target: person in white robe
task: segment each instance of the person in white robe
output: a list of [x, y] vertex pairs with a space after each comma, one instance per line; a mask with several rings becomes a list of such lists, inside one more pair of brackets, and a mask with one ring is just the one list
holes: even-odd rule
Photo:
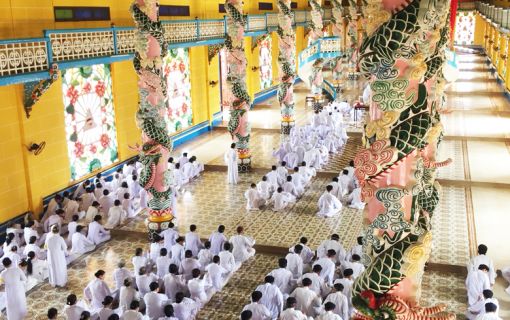
[[203, 272], [205, 269], [205, 267], [211, 263], [214, 255], [212, 253], [210, 249], [211, 245], [210, 241], [205, 241], [204, 244], [204, 248], [200, 250], [197, 256], [199, 262], [201, 266], [200, 270]]
[[119, 302], [119, 308], [122, 312], [122, 315], [120, 319], [125, 320], [145, 320], [148, 318], [139, 312], [140, 306], [140, 302], [137, 300], [131, 299], [131, 302], [126, 305], [124, 304], [122, 305], [121, 306]]
[[300, 255], [302, 251], [303, 247], [299, 244], [294, 247], [294, 251], [287, 254], [285, 258], [287, 261], [287, 270], [289, 270], [293, 275], [294, 279], [298, 279], [302, 276], [303, 272], [303, 261]]
[[333, 302], [326, 302], [324, 305], [324, 312], [315, 319], [318, 320], [342, 320], [342, 319], [338, 314], [334, 313], [336, 306]]
[[89, 224], [88, 229], [88, 233], [87, 238], [91, 241], [96, 245], [98, 245], [109, 240], [110, 240], [111, 236], [110, 235], [110, 231], [106, 230], [101, 224], [102, 219], [101, 215], [97, 215], [94, 217], [94, 221]]
[[362, 200], [361, 192], [361, 188], [360, 187], [356, 187], [349, 195], [347, 199], [347, 202], [350, 208], [353, 208], [359, 210], [363, 210], [365, 206], [365, 204]]
[[142, 248], [136, 248], [135, 251], [135, 256], [132, 257], [133, 271], [136, 276], [139, 272], [142, 267], [144, 267], [144, 268], [149, 266], [149, 261], [146, 253], [145, 255]]
[[236, 232], [237, 230], [237, 235], [232, 236], [229, 241], [232, 245], [232, 253], [234, 256], [236, 263], [242, 263], [250, 258], [255, 255], [255, 250], [253, 247], [255, 244], [255, 240], [251, 238], [244, 235], [244, 229], [242, 226], [238, 226]]
[[5, 287], [6, 306], [7, 320], [24, 320], [27, 314], [27, 308], [25, 290], [25, 284], [27, 279], [23, 271], [15, 265], [13, 263], [9, 258], [3, 258], [2, 262], [4, 269], [0, 274], [0, 278]]
[[94, 201], [90, 207], [88, 209], [85, 215], [85, 221], [88, 223], [92, 222], [95, 216], [100, 214], [99, 210], [100, 208], [100, 204], [98, 201]]
[[503, 319], [499, 317], [497, 313], [498, 308], [494, 303], [488, 302], [490, 303], [485, 304], [485, 313], [481, 314], [476, 317], [476, 320], [501, 320]]
[[319, 211], [316, 215], [323, 217], [332, 217], [340, 213], [342, 209], [342, 205], [338, 198], [335, 197], [331, 192], [334, 188], [330, 185], [328, 185], [325, 192], [320, 196], [318, 203]]
[[196, 156], [192, 156], [190, 159], [190, 161], [193, 165], [194, 169], [194, 177], [198, 177], [204, 170], [204, 164], [197, 161], [197, 160]]
[[260, 196], [263, 200], [268, 201], [271, 197], [271, 196], [274, 191], [274, 187], [267, 181], [267, 177], [263, 176], [261, 181], [257, 183], [256, 187], [258, 192]]
[[296, 300], [296, 308], [302, 312], [306, 315], [310, 317], [315, 317], [320, 313], [321, 309], [321, 298], [312, 290], [310, 288], [312, 281], [305, 277], [302, 281], [303, 286], [297, 288], [291, 293], [290, 297], [294, 297]]
[[154, 273], [148, 272], [147, 271], [145, 267], [141, 267], [139, 272], [138, 273], [135, 277], [135, 282], [138, 289], [141, 297], [143, 298], [147, 293], [151, 292], [150, 288], [150, 284], [154, 282], [158, 282], [158, 278]]
[[79, 305], [77, 297], [75, 294], [69, 294], [66, 299], [66, 305], [64, 308], [63, 312], [67, 320], [80, 320], [81, 315], [85, 310], [86, 312], [85, 308]]
[[265, 176], [267, 177], [267, 181], [271, 184], [274, 190], [276, 190], [280, 185], [279, 175], [277, 171], [277, 167], [273, 165], [270, 172], [268, 172]]
[[136, 213], [134, 203], [132, 199], [130, 199], [130, 193], [125, 193], [121, 202], [121, 206], [126, 215], [126, 218], [132, 218], [136, 216]]
[[117, 190], [120, 186], [123, 178], [123, 175], [120, 173], [118, 172], [114, 174], [110, 182], [108, 182], [108, 186], [107, 184], [108, 189], [113, 191]]
[[490, 281], [488, 275], [489, 267], [483, 264], [480, 264], [477, 270], [469, 272], [466, 281], [466, 287], [468, 295], [468, 303], [469, 307], [475, 304], [479, 299], [483, 299], [483, 290], [490, 289]]
[[492, 303], [497, 306], [497, 311], [496, 309], [495, 314], [499, 316], [499, 302], [495, 297], [494, 299], [492, 290], [487, 289], [483, 291], [483, 299], [479, 299], [476, 303], [469, 307], [466, 313], [467, 318], [470, 320], [474, 320], [477, 316], [485, 313], [485, 305], [488, 303]]
[[218, 255], [220, 259], [220, 265], [230, 274], [234, 272], [240, 267], [240, 263], [236, 263], [234, 256], [230, 251], [231, 247], [230, 243], [226, 242], [225, 244], [224, 242], [224, 250], [219, 253]]
[[168, 300], [165, 294], [159, 293], [159, 286], [157, 282], [153, 282], [149, 284], [150, 291], [143, 298], [145, 303], [146, 309], [146, 316], [150, 319], [158, 319], [164, 316], [163, 309], [164, 305]]
[[349, 193], [349, 189], [351, 185], [352, 179], [349, 175], [349, 171], [344, 169], [338, 178], [342, 195], [343, 196], [347, 195]]
[[351, 261], [347, 261], [347, 260], [342, 263], [342, 269], [346, 269], [349, 268], [353, 270], [353, 278], [356, 279], [361, 273], [365, 271], [365, 266], [360, 262], [361, 258], [359, 255], [355, 254], [354, 253], [351, 257]]
[[45, 241], [46, 234], [45, 234], [41, 237], [38, 232], [36, 223], [32, 220], [33, 221], [28, 221], [23, 230], [23, 237], [25, 241], [26, 244], [30, 243], [30, 237], [35, 236], [37, 240], [35, 243], [36, 245], [41, 246]]
[[317, 249], [317, 254], [318, 258], [326, 257], [327, 255], [328, 250], [333, 249], [336, 253], [336, 258], [337, 258], [336, 262], [337, 264], [341, 264], [345, 259], [346, 253], [344, 248], [340, 242], [339, 241], [340, 238], [338, 234], [332, 234], [330, 238], [330, 239], [325, 240], [321, 243]]
[[279, 314], [283, 311], [283, 297], [282, 293], [279, 288], [279, 287], [274, 284], [275, 280], [273, 276], [266, 276], [264, 281], [265, 283], [258, 286], [255, 290], [262, 293], [262, 299], [259, 301], [272, 313], [272, 319], [277, 319]]
[[117, 268], [115, 268], [112, 274], [113, 281], [115, 285], [115, 290], [119, 292], [120, 288], [124, 285], [126, 279], [132, 280], [133, 276], [132, 272], [125, 267], [125, 262], [124, 260], [120, 260], [117, 264]]
[[34, 236], [32, 236], [29, 241], [29, 242], [25, 247], [23, 253], [24, 256], [28, 256], [29, 251], [30, 252], [34, 252], [37, 258], [38, 257], [40, 259], [46, 259], [46, 250], [42, 250], [37, 244], [36, 246], [37, 238]]
[[237, 184], [238, 180], [238, 157], [236, 149], [235, 150], [236, 144], [232, 142], [230, 149], [226, 152], [224, 156], [224, 160], [228, 168], [227, 176], [227, 180], [229, 184]]
[[66, 260], [67, 250], [67, 245], [64, 239], [60, 236], [58, 226], [52, 226], [51, 233], [47, 236], [45, 246], [47, 250], [47, 258], [49, 270], [49, 282], [52, 287], [64, 287], [67, 282], [67, 264]]
[[312, 286], [311, 284], [310, 289], [314, 291], [319, 297], [324, 298], [330, 291], [329, 287], [328, 286], [324, 280], [320, 275], [322, 271], [322, 266], [317, 264], [313, 266], [312, 271], [303, 275], [298, 282], [299, 285], [303, 284], [302, 283], [302, 279], [307, 278], [309, 278], [312, 282]]
[[167, 252], [170, 252], [172, 247], [176, 242], [176, 240], [179, 236], [178, 232], [174, 229], [175, 225], [173, 223], [169, 223], [168, 229], [161, 231], [159, 235], [164, 238], [163, 247], [167, 249]]
[[296, 152], [292, 151], [288, 153], [287, 153], [284, 158], [283, 160], [286, 162], [287, 166], [287, 168], [291, 168], [290, 169], [297, 167], [299, 163], [299, 156]]
[[304, 314], [299, 310], [296, 309], [297, 302], [295, 298], [293, 297], [288, 297], [286, 301], [286, 308], [280, 315], [279, 320], [313, 320], [313, 318], [309, 317]]
[[334, 177], [330, 183], [328, 184], [331, 185], [333, 187], [331, 193], [332, 194], [339, 199], [339, 200], [343, 198], [344, 194], [344, 193], [340, 184], [339, 185], [339, 181], [338, 177]]
[[217, 231], [214, 232], [210, 235], [209, 240], [211, 244], [211, 252], [213, 255], [217, 255], [223, 250], [223, 246], [226, 241], [227, 243], [227, 237], [224, 235], [225, 227], [224, 225], [219, 225]]
[[71, 253], [77, 257], [86, 253], [94, 250], [96, 246], [95, 246], [94, 242], [89, 239], [85, 236], [86, 231], [84, 226], [78, 225], [76, 231], [72, 236], [71, 243]]
[[352, 276], [353, 274], [353, 270], [348, 268], [343, 271], [343, 278], [337, 279], [335, 280], [333, 285], [340, 284], [342, 284], [343, 288], [342, 293], [347, 297], [348, 305], [348, 314], [351, 315], [354, 309], [353, 307], [352, 300], [352, 289], [354, 282], [354, 280]]
[[190, 231], [185, 234], [185, 250], [191, 250], [193, 254], [194, 258], [195, 257], [197, 256], [199, 251], [204, 247], [202, 242], [201, 242], [199, 234], [197, 232], [197, 226], [193, 224], [191, 225], [190, 226]]
[[194, 179], [195, 177], [195, 169], [192, 162], [187, 162], [181, 167], [181, 171], [185, 181], [189, 181], [188, 182]]
[[18, 265], [22, 259], [20, 254], [18, 254], [17, 250], [18, 250], [16, 245], [14, 245], [10, 247], [10, 251], [4, 253], [3, 257], [9, 258], [12, 262], [13, 264]]
[[335, 304], [335, 309], [332, 311], [343, 319], [349, 319], [349, 303], [346, 295], [343, 294], [344, 286], [340, 283], [335, 283], [333, 287], [335, 289], [325, 298], [324, 303], [331, 302]]
[[184, 241], [184, 237], [179, 236], [176, 240], [176, 243], [172, 246], [170, 251], [171, 253], [171, 257], [172, 263], [178, 265], [176, 266], [180, 266], [181, 262], [184, 258], [185, 252]]
[[69, 222], [67, 226], [68, 231], [67, 238], [67, 243], [70, 244], [71, 244], [72, 238], [72, 236], [76, 231], [78, 224], [79, 216], [77, 215], [73, 215], [72, 217], [72, 221]]
[[246, 208], [246, 210], [251, 211], [259, 211], [261, 207], [265, 204], [265, 200], [264, 199], [259, 193], [257, 189], [257, 185], [254, 183], [252, 183], [249, 189], [245, 191], [244, 196], [247, 201]]
[[295, 166], [294, 171], [291, 176], [292, 176], [292, 180], [295, 185], [297, 190], [302, 194], [304, 191], [304, 189], [306, 186], [307, 185], [303, 176], [301, 172], [300, 171], [299, 167], [296, 167]]
[[201, 279], [200, 276], [201, 274], [200, 269], [196, 268], [192, 270], [192, 277], [188, 283], [188, 290], [190, 293], [190, 298], [194, 300], [202, 306], [208, 302], [209, 298], [208, 291], [210, 294], [210, 284], [206, 282], [206, 279]]
[[195, 319], [196, 315], [200, 309], [200, 305], [192, 299], [185, 297], [183, 292], [178, 292], [175, 297], [175, 301], [172, 305], [174, 309], [174, 316], [179, 320], [190, 320]]
[[113, 300], [114, 300], [112, 296], [106, 296], [103, 301], [102, 303], [102, 307], [97, 311], [97, 314], [99, 318], [99, 320], [108, 320], [110, 316], [114, 313], [112, 309]]
[[[71, 197], [70, 197], [64, 208], [65, 212], [64, 220], [68, 222], [73, 220], [73, 216], [76, 215], [80, 218], [83, 218], [84, 214], [79, 213], [79, 205], [78, 201], [77, 201]], [[80, 212], [84, 212], [86, 211], [82, 211]]]
[[93, 191], [92, 187], [88, 187], [90, 188], [87, 188], [85, 193], [82, 195], [80, 197], [81, 200], [79, 210], [82, 211], [87, 211], [88, 207], [95, 201], [96, 201], [96, 198]]
[[254, 291], [251, 295], [251, 303], [243, 307], [242, 311], [251, 311], [252, 315], [252, 319], [259, 320], [268, 320], [272, 319], [272, 314], [270, 310], [263, 304], [261, 302], [263, 295], [260, 291]]
[[336, 251], [330, 248], [327, 252], [327, 256], [319, 259], [312, 266], [319, 265], [323, 268], [321, 269], [320, 275], [328, 285], [332, 286], [333, 284], [336, 267], [335, 262], [337, 261], [336, 256]]
[[168, 273], [164, 276], [163, 280], [165, 291], [166, 296], [170, 301], [175, 302], [175, 297], [178, 292], [184, 292], [186, 287], [186, 281], [183, 276], [178, 274], [178, 266], [172, 263], [169, 267]]
[[184, 175], [179, 164], [177, 163], [172, 171], [172, 186], [176, 191], [178, 193], [182, 191], [183, 191], [183, 186], [189, 182], [189, 181]]
[[134, 173], [128, 181], [129, 189], [130, 196], [131, 194], [134, 198], [138, 197], [139, 194], [142, 187], [140, 185], [138, 180], [138, 176], [135, 174]]
[[280, 147], [277, 149], [273, 149], [272, 156], [276, 158], [279, 163], [282, 161], [286, 154], [285, 148], [284, 148], [283, 144], [280, 144]]
[[62, 207], [63, 207], [63, 198], [60, 194], [56, 194], [49, 202], [42, 220], [41, 222], [43, 223], [51, 216], [55, 214], [56, 210]]
[[286, 178], [288, 174], [288, 170], [286, 167], [287, 165], [285, 161], [282, 161], [278, 167], [277, 168], [278, 180], [278, 184], [281, 185], [286, 181]]
[[156, 263], [157, 275], [160, 279], [163, 279], [166, 274], [168, 273], [170, 264], [171, 264], [171, 260], [168, 256], [168, 252], [166, 248], [161, 248], [160, 251], [160, 256], [156, 259]]
[[106, 274], [104, 270], [98, 270], [94, 275], [94, 279], [90, 281], [86, 287], [83, 292], [86, 299], [89, 303], [91, 307], [91, 312], [98, 312], [103, 306], [103, 302], [106, 297], [112, 294], [110, 289], [107, 284], [104, 280]]
[[305, 190], [301, 189], [297, 190], [296, 185], [293, 181], [293, 177], [289, 175], [289, 176], [286, 177], [286, 181], [282, 186], [283, 191], [289, 194], [290, 194], [296, 198], [300, 198]]
[[215, 255], [212, 260], [212, 262], [205, 267], [206, 276], [208, 281], [211, 285], [213, 290], [218, 291], [222, 289], [225, 282], [228, 271], [223, 268], [220, 264], [220, 257], [217, 255]]
[[110, 193], [108, 189], [104, 189], [106, 190], [103, 190], [103, 196], [97, 200], [99, 202], [101, 211], [105, 216], [109, 211], [112, 206], [113, 206], [114, 202], [114, 200]]
[[44, 228], [45, 232], [48, 232], [52, 226], [56, 225], [60, 231], [61, 234], [63, 234], [68, 230], [64, 229], [63, 228], [65, 211], [62, 209], [57, 209], [54, 215], [50, 216], [45, 222], [44, 224]]
[[312, 145], [307, 145], [307, 149], [304, 156], [304, 160], [307, 164], [315, 169], [320, 169], [322, 165], [321, 162], [321, 158], [319, 150], [317, 148], [310, 146]]
[[185, 253], [185, 257], [181, 262], [180, 266], [179, 267], [179, 273], [182, 274], [185, 280], [188, 281], [192, 278], [192, 271], [195, 269], [201, 269], [201, 266], [197, 259], [192, 256], [192, 254], [191, 250], [186, 250]]
[[101, 198], [102, 194], [103, 196], [104, 184], [102, 183], [97, 183], [95, 186], [94, 191], [94, 195], [96, 199], [96, 200], [100, 198]]
[[273, 194], [269, 202], [273, 206], [272, 210], [276, 212], [280, 212], [284, 210], [288, 205], [295, 202], [296, 200], [295, 196], [287, 192], [284, 192], [282, 187], [278, 187], [277, 191]]
[[292, 272], [287, 269], [287, 260], [284, 258], [280, 258], [278, 262], [279, 268], [273, 270], [268, 274], [274, 278], [274, 283], [280, 290], [282, 294], [285, 300], [293, 290], [295, 285], [295, 281], [294, 281]]
[[[129, 318], [125, 316], [127, 315], [129, 316], [130, 310], [138, 310], [140, 306], [139, 300], [141, 299], [139, 292], [133, 287], [131, 279], [126, 279], [123, 285], [120, 289], [119, 298], [119, 310], [123, 312], [123, 316], [124, 316], [123, 320], [128, 320]], [[132, 318], [138, 320], [140, 319], [134, 318]]]
[[148, 191], [143, 188], [141, 188], [139, 194], [139, 199], [140, 199], [139, 203], [139, 207], [140, 211], [144, 210], [148, 208], [148, 203], [147, 205], [148, 199]]
[[149, 256], [151, 264], [155, 264], [157, 259], [160, 255], [160, 251], [163, 246], [163, 238], [162, 238], [158, 235], [154, 235], [149, 249]]
[[475, 271], [477, 270], [479, 265], [483, 264], [489, 267], [489, 270], [488, 275], [491, 286], [495, 285], [496, 273], [492, 259], [490, 258], [486, 255], [488, 250], [487, 246], [482, 244], [481, 243], [478, 247], [478, 255], [474, 257], [469, 261], [468, 268], [468, 272]]
[[[309, 265], [312, 261], [315, 255], [315, 252], [310, 249], [311, 248], [307, 246], [308, 240], [306, 237], [301, 237], [298, 243], [302, 246], [302, 250], [300, 255], [303, 261], [304, 266], [305, 265]], [[292, 246], [289, 248], [289, 252], [294, 252], [294, 247], [296, 246]]]
[[105, 225], [105, 229], [114, 229], [120, 225], [120, 224], [124, 223], [127, 217], [127, 215], [122, 206], [122, 204], [120, 200], [115, 200], [114, 202], [114, 206], [109, 209], [107, 221]]

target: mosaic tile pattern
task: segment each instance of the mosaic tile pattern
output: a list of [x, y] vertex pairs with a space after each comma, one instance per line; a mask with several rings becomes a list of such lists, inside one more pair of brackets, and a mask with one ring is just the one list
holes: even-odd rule
[[437, 171], [437, 178], [440, 179], [461, 180], [465, 180], [464, 165], [463, 146], [463, 142], [458, 140], [445, 140], [447, 141], [442, 141], [439, 147], [437, 159], [439, 161], [443, 161], [449, 158], [453, 159], [453, 162], [449, 165], [445, 167], [439, 168]]
[[439, 205], [435, 213], [432, 218], [433, 243], [430, 261], [436, 263], [464, 266], [468, 263], [470, 254], [469, 249], [468, 223], [466, 213], [466, 196], [464, 187], [443, 186]]
[[[226, 225], [226, 234], [232, 235], [239, 224], [245, 227], [245, 232], [256, 240], [258, 244], [273, 246], [286, 247], [293, 245], [302, 236], [308, 236], [311, 246], [318, 246], [320, 242], [335, 232], [339, 233], [344, 241], [344, 245], [350, 247], [358, 236], [361, 230], [362, 215], [361, 211], [344, 207], [341, 215], [327, 219], [316, 216], [318, 199], [323, 192], [330, 179], [316, 178], [299, 201], [288, 208], [287, 212], [273, 212], [270, 208], [259, 211], [246, 211], [244, 193], [251, 182], [260, 180], [261, 175], [254, 173], [240, 175], [240, 183], [235, 186], [225, 184], [226, 172], [206, 172], [201, 178], [187, 186], [187, 191], [177, 200], [177, 224], [182, 233], [186, 232], [190, 224], [197, 224], [200, 236], [206, 238], [221, 224]], [[125, 230], [146, 232], [144, 221], [146, 217], [141, 215], [120, 229]]]
[[440, 303], [444, 303], [448, 306], [447, 310], [456, 314], [457, 319], [466, 319], [465, 314], [467, 310], [467, 294], [464, 283], [465, 280], [463, 276], [457, 274], [432, 271], [426, 271], [423, 278], [422, 285], [422, 292], [420, 304], [423, 306], [432, 306]]

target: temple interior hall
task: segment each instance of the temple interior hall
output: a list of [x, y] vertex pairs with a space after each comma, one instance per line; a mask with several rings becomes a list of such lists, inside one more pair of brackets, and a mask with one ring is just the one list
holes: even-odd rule
[[238, 319], [397, 320], [510, 319], [510, 117], [510, 1], [504, 0], [44, 0], [0, 0], [0, 319], [136, 320], [233, 320]]

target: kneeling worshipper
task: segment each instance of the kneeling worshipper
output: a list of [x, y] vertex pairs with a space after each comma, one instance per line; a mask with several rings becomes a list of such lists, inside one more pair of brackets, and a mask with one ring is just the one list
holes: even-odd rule
[[330, 185], [326, 186], [326, 190], [320, 198], [318, 202], [319, 211], [317, 214], [318, 216], [327, 217], [332, 217], [340, 213], [342, 209], [342, 205], [340, 201], [335, 196], [330, 193], [334, 188]]
[[47, 236], [45, 245], [47, 249], [47, 257], [49, 272], [49, 282], [52, 287], [64, 287], [67, 282], [67, 263], [66, 259], [67, 253], [67, 245], [64, 239], [60, 236], [58, 227], [54, 225], [51, 229], [51, 233]]
[[299, 310], [296, 309], [297, 302], [295, 298], [293, 297], [289, 297], [286, 301], [286, 308], [280, 315], [280, 316], [279, 320], [313, 320], [313, 318], [309, 317], [304, 314]]
[[492, 303], [497, 306], [497, 309], [495, 313], [499, 316], [499, 303], [497, 299], [493, 297], [493, 291], [488, 289], [483, 291], [483, 295], [475, 304], [468, 308], [466, 315], [469, 320], [474, 320], [477, 316], [482, 315], [485, 313], [485, 305], [488, 303]]
[[361, 189], [357, 184], [357, 182], [355, 182], [355, 187], [353, 191], [349, 195], [347, 199], [347, 202], [349, 206], [349, 208], [355, 208], [353, 209], [363, 210], [365, 206], [365, 204], [362, 200], [361, 193]]
[[76, 229], [76, 232], [73, 234], [71, 243], [72, 245], [71, 249], [71, 253], [75, 255], [75, 257], [77, 257], [86, 253], [94, 250], [96, 246], [95, 245], [93, 241], [89, 240], [86, 236], [86, 231], [84, 226], [79, 225]]
[[264, 284], [259, 285], [255, 290], [262, 293], [262, 297], [261, 302], [270, 311], [272, 315], [272, 319], [277, 319], [278, 315], [282, 312], [283, 308], [283, 297], [282, 293], [279, 288], [279, 287], [274, 284], [275, 280], [273, 276], [269, 275], [265, 277]]
[[250, 211], [252, 210], [257, 211], [265, 204], [265, 200], [264, 199], [259, 193], [257, 189], [257, 185], [254, 183], [252, 183], [249, 189], [245, 192], [244, 196], [247, 201], [246, 208], [246, 210]]
[[[253, 291], [251, 297], [251, 303], [244, 306], [241, 316], [242, 319], [256, 319], [265, 320], [272, 319], [270, 310], [263, 304], [261, 302], [263, 295], [260, 291]], [[252, 316], [247, 318], [245, 314], [250, 310]]]
[[293, 203], [297, 200], [294, 196], [289, 193], [283, 191], [283, 188], [279, 187], [275, 193], [273, 195], [269, 202], [273, 205], [273, 211], [280, 212], [284, 210], [290, 203]]
[[491, 258], [487, 256], [488, 247], [484, 244], [480, 244], [477, 249], [478, 255], [472, 258], [469, 263], [468, 268], [468, 272], [477, 270], [479, 265], [483, 264], [487, 266], [489, 269], [488, 275], [491, 286], [495, 284], [496, 275], [496, 271], [494, 267], [494, 264]]
[[25, 290], [25, 284], [27, 279], [23, 271], [18, 266], [13, 264], [9, 258], [3, 258], [2, 263], [5, 269], [0, 274], [0, 278], [4, 284], [5, 288], [7, 320], [24, 320], [27, 314], [27, 308]]
[[234, 256], [236, 263], [242, 263], [250, 258], [255, 255], [255, 249], [252, 248], [255, 244], [255, 240], [251, 238], [244, 235], [244, 229], [242, 226], [238, 226], [236, 232], [237, 230], [237, 235], [235, 235], [230, 238], [230, 242], [232, 245], [232, 253]]
[[108, 213], [108, 218], [106, 223], [105, 226], [106, 229], [113, 229], [117, 227], [121, 224], [125, 222], [127, 215], [122, 206], [122, 204], [120, 200], [115, 200], [114, 202], [114, 206], [110, 208], [110, 209]]
[[503, 320], [497, 314], [498, 307], [493, 303], [490, 303], [490, 302], [485, 305], [485, 313], [483, 314], [478, 315], [476, 318], [476, 320]]
[[489, 270], [489, 267], [483, 264], [479, 265], [477, 270], [469, 272], [466, 281], [466, 286], [468, 297], [468, 306], [471, 307], [483, 296], [483, 291], [491, 288], [488, 274]]
[[257, 183], [257, 189], [261, 197], [266, 201], [270, 199], [272, 194], [274, 190], [273, 186], [267, 181], [267, 177], [265, 176], [263, 176], [261, 181]]
[[94, 217], [94, 221], [89, 224], [88, 231], [88, 239], [92, 241], [95, 245], [108, 241], [111, 237], [110, 235], [110, 231], [106, 230], [105, 229], [100, 223], [102, 219], [101, 215], [97, 215]]
[[112, 294], [110, 289], [107, 284], [104, 280], [106, 272], [102, 270], [98, 270], [94, 275], [95, 278], [91, 281], [89, 283], [86, 287], [83, 292], [85, 298], [89, 301], [91, 308], [91, 312], [98, 312], [103, 306], [103, 302], [107, 296], [111, 296]]

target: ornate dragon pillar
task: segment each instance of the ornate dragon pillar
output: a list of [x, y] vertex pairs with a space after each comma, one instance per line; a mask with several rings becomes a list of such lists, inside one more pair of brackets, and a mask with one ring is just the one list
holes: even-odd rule
[[251, 100], [246, 87], [246, 69], [247, 63], [244, 48], [244, 29], [246, 22], [246, 18], [243, 14], [243, 0], [226, 0], [225, 7], [227, 14], [227, 34], [225, 44], [227, 51], [227, 58], [228, 68], [226, 89], [230, 108], [230, 119], [228, 125], [228, 129], [236, 145], [240, 161], [238, 164], [240, 172], [248, 172], [251, 168], [251, 158], [249, 144], [251, 128], [248, 122], [248, 113], [250, 108]]
[[340, 47], [341, 55], [335, 59], [335, 65], [333, 71], [333, 79], [337, 81], [341, 79], [344, 67], [345, 57], [344, 59], [346, 48], [347, 28], [348, 20], [345, 14], [345, 9], [346, 9], [343, 5], [343, 0], [332, 0], [333, 7], [332, 12], [333, 32], [334, 36], [340, 37]]
[[[311, 12], [311, 20], [309, 23], [309, 29], [310, 27], [308, 46], [312, 45], [314, 43], [318, 40], [323, 37], [323, 9], [321, 6], [323, 0], [310, 0], [309, 2], [312, 9]], [[318, 95], [322, 94], [323, 82], [323, 77], [322, 72], [324, 60], [318, 58], [313, 65], [313, 70], [311, 76], [311, 88], [312, 94]]]
[[173, 218], [171, 205], [173, 196], [168, 175], [168, 160], [172, 145], [163, 115], [166, 111], [166, 83], [163, 76], [162, 59], [167, 54], [167, 46], [162, 25], [159, 19], [159, 0], [135, 0], [131, 6], [130, 10], [136, 25], [136, 43], [133, 64], [139, 79], [138, 85], [139, 89], [139, 106], [136, 116], [137, 125], [142, 131], [142, 145], [139, 149], [139, 160], [143, 165], [139, 180], [142, 187], [148, 191], [149, 197], [148, 205], [149, 209], [147, 222], [150, 239], [158, 232], [168, 228], [168, 224]]
[[366, 320], [375, 319], [456, 319], [453, 314], [436, 314], [445, 310], [445, 304], [423, 309], [419, 304], [424, 266], [430, 255], [432, 235], [430, 221], [439, 201], [440, 186], [435, 179], [436, 168], [449, 164], [451, 159], [441, 162], [436, 161], [437, 148], [442, 138], [442, 128], [439, 111], [444, 99], [444, 78], [441, 71], [445, 60], [444, 51], [449, 39], [449, 1], [425, 0], [368, 0], [366, 11], [368, 18], [367, 38], [363, 42], [359, 51], [359, 67], [362, 74], [371, 83], [372, 99], [369, 113], [370, 119], [366, 125], [363, 139], [364, 147], [355, 158], [355, 174], [362, 188], [362, 196], [367, 204], [365, 210], [364, 250], [363, 259], [367, 269], [356, 280], [353, 287], [353, 304], [357, 311], [353, 318]]
[[293, 14], [291, 10], [291, 0], [278, 0], [279, 15], [278, 16], [279, 26], [277, 31], [279, 38], [279, 53], [278, 60], [280, 79], [280, 84], [278, 88], [278, 98], [281, 110], [281, 134], [289, 134], [291, 129], [295, 125], [294, 112], [294, 86], [296, 63], [295, 59], [296, 55], [296, 36], [292, 25], [293, 21]]

